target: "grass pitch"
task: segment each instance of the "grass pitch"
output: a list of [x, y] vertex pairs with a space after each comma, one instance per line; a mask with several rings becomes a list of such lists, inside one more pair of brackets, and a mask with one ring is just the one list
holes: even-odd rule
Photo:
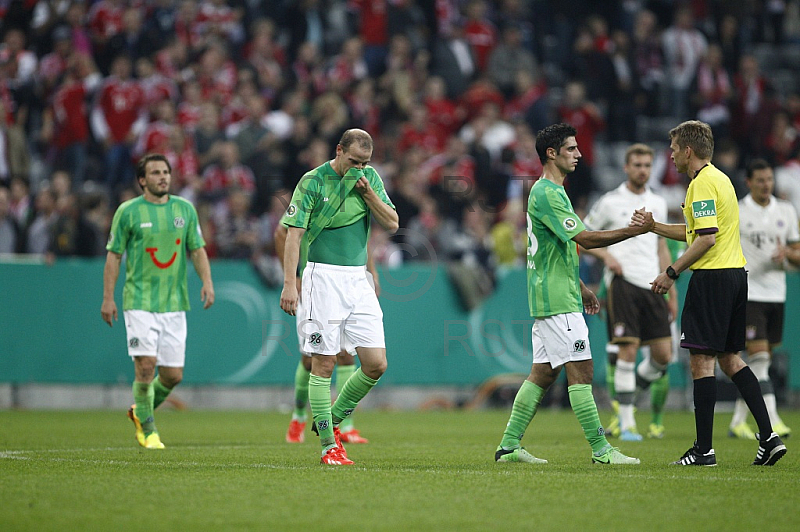
[[[800, 530], [800, 445], [788, 438], [789, 453], [773, 468], [751, 467], [758, 444], [726, 437], [729, 414], [717, 414], [715, 447], [719, 466], [715, 468], [669, 467], [694, 441], [694, 422], [691, 413], [667, 413], [667, 438], [633, 443], [611, 441], [627, 454], [641, 458], [641, 466], [592, 466], [589, 448], [571, 411], [540, 411], [522, 442], [534, 455], [550, 460], [548, 465], [496, 464], [492, 458], [509, 414], [508, 410], [473, 412], [357, 412], [356, 424], [371, 444], [348, 446], [348, 454], [357, 464], [351, 467], [320, 466], [318, 443], [309, 431], [304, 445], [283, 442], [289, 417], [274, 413], [234, 412], [159, 411], [157, 419], [165, 451], [145, 451], [133, 441], [133, 427], [123, 412], [0, 412], [0, 530], [430, 530], [745, 530]], [[800, 430], [800, 412], [784, 415], [787, 424]], [[639, 413], [639, 427], [646, 427], [647, 413]]]

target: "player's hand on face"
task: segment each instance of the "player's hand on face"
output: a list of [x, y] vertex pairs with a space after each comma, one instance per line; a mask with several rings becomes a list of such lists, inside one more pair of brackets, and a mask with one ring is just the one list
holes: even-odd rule
[[118, 321], [118, 313], [116, 304], [113, 300], [109, 301], [104, 300], [101, 306], [101, 316], [104, 322], [105, 322], [111, 327], [113, 327], [113, 321]]
[[215, 301], [215, 292], [213, 286], [203, 286], [201, 289], [201, 300], [204, 304], [202, 308], [207, 309], [213, 305]]
[[354, 187], [357, 191], [363, 195], [367, 193], [372, 190], [368, 179], [364, 175], [358, 179]]
[[285, 285], [281, 293], [280, 301], [280, 305], [283, 311], [290, 315], [294, 316], [296, 315], [298, 300], [298, 292], [296, 286], [292, 284]]

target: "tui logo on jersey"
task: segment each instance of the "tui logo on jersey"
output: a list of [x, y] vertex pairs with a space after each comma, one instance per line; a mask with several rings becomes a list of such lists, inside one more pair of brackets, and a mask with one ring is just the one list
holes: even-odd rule
[[576, 220], [572, 218], [565, 218], [563, 222], [563, 226], [565, 230], [570, 231], [574, 230], [576, 228], [577, 224]]
[[692, 202], [692, 206], [693, 218], [696, 219], [706, 217], [712, 217], [717, 215], [714, 200], [705, 200], [699, 201]]
[[[177, 257], [177, 251], [173, 253], [172, 257], [166, 262], [162, 262], [156, 258], [156, 253], [159, 248], [151, 247], [144, 250], [149, 254], [151, 259], [156, 266], [161, 269], [165, 269], [170, 267], [174, 262]], [[176, 239], [176, 245], [181, 245], [181, 239]]]
[[573, 346], [573, 350], [578, 353], [580, 353], [584, 351], [586, 347], [586, 340], [580, 339], [582, 340], [576, 340]]
[[173, 222], [175, 227], [178, 228], [183, 228], [185, 225], [185, 221], [183, 217], [178, 216], [174, 218]]
[[290, 217], [294, 217], [297, 211], [297, 207], [293, 204], [290, 204], [286, 212], [286, 216]]

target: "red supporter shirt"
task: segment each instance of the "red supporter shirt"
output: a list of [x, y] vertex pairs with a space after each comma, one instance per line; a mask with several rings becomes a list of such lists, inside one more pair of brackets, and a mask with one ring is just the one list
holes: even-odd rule
[[115, 143], [120, 143], [125, 141], [140, 113], [144, 102], [142, 91], [137, 82], [133, 80], [120, 80], [112, 76], [106, 82], [100, 93], [99, 104], [109, 129], [111, 140]]
[[59, 88], [53, 98], [52, 108], [55, 125], [55, 144], [60, 150], [72, 144], [87, 141], [89, 137], [89, 126], [87, 118], [86, 89], [82, 81], [72, 81], [66, 83]]
[[360, 13], [360, 23], [359, 32], [362, 39], [366, 45], [375, 45], [382, 46], [388, 44], [387, 0], [349, 0], [350, 8]]
[[255, 179], [253, 173], [247, 166], [239, 164], [232, 167], [226, 170], [217, 165], [210, 166], [203, 174], [203, 188], [204, 192], [209, 193], [221, 192], [233, 186], [240, 188], [247, 192], [251, 192], [255, 191]]
[[488, 58], [496, 44], [496, 31], [493, 25], [487, 21], [479, 21], [471, 20], [465, 25], [464, 30], [465, 38], [470, 44], [475, 54], [478, 67], [480, 71], [485, 71], [488, 64]]

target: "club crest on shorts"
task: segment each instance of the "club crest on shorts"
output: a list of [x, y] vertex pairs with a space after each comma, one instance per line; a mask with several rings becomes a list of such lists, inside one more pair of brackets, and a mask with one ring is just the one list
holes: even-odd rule
[[316, 346], [320, 344], [322, 340], [322, 337], [320, 333], [316, 332], [312, 333], [309, 337], [309, 341], [311, 344]]
[[572, 218], [567, 218], [563, 220], [563, 226], [567, 231], [571, 231], [575, 229], [577, 225], [576, 219]]
[[573, 345], [573, 350], [578, 353], [582, 352], [585, 350], [586, 346], [586, 340], [580, 339], [582, 340], [576, 340]]
[[178, 228], [183, 228], [185, 225], [185, 219], [179, 216], [174, 218], [173, 222], [175, 227]]
[[135, 348], [139, 347], [139, 339], [136, 337], [132, 337], [134, 338], [130, 338], [129, 343], [129, 347], [131, 348]]

